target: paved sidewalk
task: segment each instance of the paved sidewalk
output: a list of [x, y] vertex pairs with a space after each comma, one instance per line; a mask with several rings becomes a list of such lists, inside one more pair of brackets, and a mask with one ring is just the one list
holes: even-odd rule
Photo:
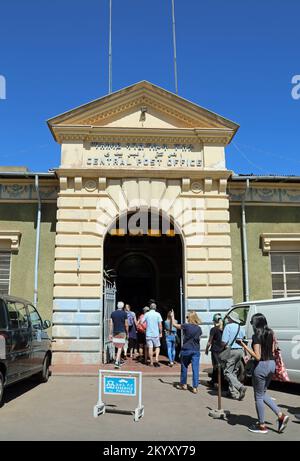
[[[142, 371], [144, 376], [180, 376], [180, 363], [176, 363], [173, 367], [169, 367], [167, 359], [164, 356], [160, 361], [160, 368], [153, 367], [140, 363], [135, 360], [128, 358], [121, 367], [119, 371]], [[108, 370], [114, 370], [114, 364], [84, 365], [55, 365], [51, 367], [52, 376], [97, 376], [99, 369]], [[211, 366], [207, 364], [202, 364], [200, 368], [201, 374], [204, 378], [211, 369]]]
[[[79, 440], [124, 441], [124, 447], [129, 440], [157, 441], [164, 440], [168, 441], [237, 440], [253, 441], [257, 440], [276, 441], [300, 439], [300, 425], [292, 415], [300, 412], [300, 403], [299, 398], [300, 386], [278, 385], [270, 392], [280, 406], [290, 413], [291, 420], [286, 433], [279, 435], [276, 431], [275, 417], [267, 408], [266, 417], [270, 432], [266, 435], [256, 435], [248, 432], [247, 428], [256, 418], [252, 391], [249, 387], [244, 402], [223, 399], [223, 408], [232, 412], [228, 422], [213, 420], [208, 415], [209, 408], [214, 409], [217, 404], [216, 394], [202, 385], [197, 396], [188, 391], [179, 391], [172, 386], [178, 379], [171, 377], [144, 377], [143, 400], [145, 407], [145, 416], [140, 422], [134, 422], [131, 415], [107, 414], [96, 419], [93, 416], [93, 407], [97, 400], [97, 377], [75, 377], [53, 376], [47, 384], [37, 385], [29, 381], [18, 384], [6, 390], [5, 403], [0, 410], [0, 440], [63, 440], [74, 441]], [[120, 397], [108, 397], [106, 402], [127, 410], [135, 405], [131, 399]]]

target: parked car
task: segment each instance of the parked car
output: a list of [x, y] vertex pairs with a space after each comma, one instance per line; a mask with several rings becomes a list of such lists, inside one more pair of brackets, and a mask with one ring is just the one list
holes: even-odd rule
[[22, 299], [9, 296], [0, 296], [0, 405], [3, 398], [4, 388], [9, 385], [34, 375], [38, 378], [40, 382], [47, 382], [49, 378], [49, 369], [52, 357], [51, 348], [51, 341], [46, 331], [51, 325], [50, 321], [43, 321], [34, 306], [28, 301]]
[[278, 341], [287, 370], [291, 382], [300, 383], [300, 297], [295, 297], [291, 298], [282, 298], [247, 302], [235, 305], [230, 309], [225, 318], [225, 323], [227, 315], [233, 311], [238, 313], [241, 323], [245, 326], [246, 334], [246, 338], [251, 345], [253, 330], [250, 321], [253, 315], [257, 313], [261, 313], [266, 317], [268, 324], [273, 330]]

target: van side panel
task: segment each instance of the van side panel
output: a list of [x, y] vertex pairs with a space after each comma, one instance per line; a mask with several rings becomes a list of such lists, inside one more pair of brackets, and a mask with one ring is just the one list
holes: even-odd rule
[[267, 319], [269, 325], [274, 331], [280, 347], [285, 365], [288, 371], [290, 380], [294, 382], [300, 383], [300, 303], [291, 300], [287, 300], [283, 302], [276, 302], [274, 299], [274, 303], [261, 304], [254, 306], [255, 313], [262, 313]]

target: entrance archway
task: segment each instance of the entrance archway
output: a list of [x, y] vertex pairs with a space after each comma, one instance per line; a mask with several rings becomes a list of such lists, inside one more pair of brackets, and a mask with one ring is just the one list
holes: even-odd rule
[[173, 308], [178, 321], [182, 321], [182, 295], [181, 290], [183, 275], [183, 252], [181, 236], [172, 223], [167, 223], [163, 215], [146, 212], [140, 212], [135, 222], [135, 226], [129, 225], [133, 215], [129, 214], [125, 220], [122, 216], [111, 226], [105, 238], [104, 247], [104, 271], [116, 283], [117, 291], [117, 300], [121, 300], [131, 305], [132, 309], [138, 314], [142, 309], [152, 298], [156, 301], [159, 311], [165, 320], [168, 309]]

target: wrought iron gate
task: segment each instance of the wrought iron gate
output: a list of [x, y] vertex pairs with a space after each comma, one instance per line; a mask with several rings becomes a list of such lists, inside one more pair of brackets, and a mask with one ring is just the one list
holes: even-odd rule
[[115, 353], [112, 341], [109, 338], [109, 325], [112, 312], [115, 310], [116, 300], [116, 287], [115, 283], [111, 282], [104, 277], [103, 288], [104, 292], [103, 303], [103, 355], [102, 353], [103, 359], [103, 363], [107, 363], [111, 362], [114, 358]]

